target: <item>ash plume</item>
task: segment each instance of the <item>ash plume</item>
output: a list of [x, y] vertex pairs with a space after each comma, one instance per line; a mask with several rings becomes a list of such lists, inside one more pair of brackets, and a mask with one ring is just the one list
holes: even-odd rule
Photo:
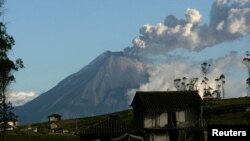
[[[146, 65], [149, 76], [149, 79], [147, 83], [140, 84], [140, 88], [132, 89], [127, 92], [128, 102], [129, 103], [131, 102], [136, 91], [175, 91], [176, 89], [174, 86], [174, 80], [177, 78], [187, 77], [188, 78], [192, 78], [196, 77], [200, 79], [197, 81], [199, 94], [202, 96], [203, 94], [203, 88], [201, 85], [202, 71], [201, 73], [200, 65], [203, 61], [196, 61], [191, 58], [184, 58], [174, 57], [171, 60], [167, 59], [164, 63], [160, 62], [156, 62]], [[244, 86], [245, 81], [242, 81], [242, 76], [237, 75], [243, 71], [244, 67], [240, 60], [241, 59], [236, 51], [232, 51], [219, 58], [212, 59], [206, 60], [212, 64], [211, 70], [208, 75], [208, 77], [210, 80], [208, 85], [215, 89], [216, 84], [215, 79], [222, 74], [225, 74], [226, 78], [226, 98], [232, 97], [245, 96], [245, 84]]]
[[186, 11], [185, 15], [185, 19], [179, 19], [173, 15], [168, 15], [163, 22], [156, 25], [145, 24], [140, 30], [140, 35], [133, 39], [133, 47], [124, 48], [125, 53], [136, 56], [142, 56], [146, 54], [163, 54], [174, 50], [180, 48], [186, 49], [190, 51], [194, 51], [198, 52], [208, 47], [225, 42], [231, 42], [240, 38], [247, 36], [250, 32], [250, 0], [236, 0], [232, 1], [228, 0], [216, 0], [212, 5], [210, 13], [210, 23], [200, 24], [202, 17], [201, 13], [197, 10], [189, 8]]

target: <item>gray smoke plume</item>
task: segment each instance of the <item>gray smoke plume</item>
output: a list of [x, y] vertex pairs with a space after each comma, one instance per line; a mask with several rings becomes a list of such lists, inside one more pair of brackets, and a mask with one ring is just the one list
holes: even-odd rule
[[[195, 77], [199, 78], [198, 83], [197, 81], [199, 94], [202, 96], [203, 94], [203, 88], [201, 85], [201, 79], [203, 76], [200, 67], [201, 61], [199, 62], [195, 61], [191, 58], [181, 58], [177, 57], [171, 60], [167, 59], [165, 62], [156, 62], [146, 65], [149, 76], [149, 79], [147, 83], [141, 84], [139, 88], [129, 90], [127, 93], [128, 99], [128, 103], [131, 103], [132, 100], [136, 91], [175, 91], [176, 89], [174, 86], [174, 80], [177, 78], [187, 77], [188, 78], [195, 78]], [[208, 85], [215, 90], [216, 86], [216, 82], [214, 80], [222, 74], [226, 75], [226, 82], [225, 86], [226, 94], [226, 98], [244, 96], [246, 95], [245, 86], [245, 82], [240, 75], [243, 71], [245, 66], [241, 63], [241, 59], [236, 51], [231, 51], [230, 53], [226, 54], [221, 57], [207, 60], [212, 66], [210, 71], [208, 75], [209, 81]]]
[[212, 5], [210, 13], [210, 23], [200, 25], [201, 20], [202, 16], [199, 11], [189, 8], [186, 10], [185, 19], [178, 19], [173, 15], [167, 16], [164, 22], [156, 25], [151, 25], [147, 24], [143, 26], [140, 30], [141, 35], [133, 39], [133, 47], [124, 49], [124, 51], [129, 54], [132, 54], [138, 56], [145, 54], [159, 54], [168, 52], [174, 50], [178, 48], [183, 48], [192, 51], [198, 52], [208, 47], [225, 42], [230, 42], [248, 35], [250, 32], [250, 0], [236, 0], [232, 1], [228, 0], [216, 0]]

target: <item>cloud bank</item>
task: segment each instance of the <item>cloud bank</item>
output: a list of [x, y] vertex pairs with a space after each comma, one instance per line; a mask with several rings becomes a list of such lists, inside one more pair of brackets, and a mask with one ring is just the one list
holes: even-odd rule
[[230, 42], [246, 36], [250, 33], [250, 0], [236, 0], [232, 1], [228, 0], [216, 0], [212, 5], [210, 13], [210, 23], [200, 24], [202, 17], [201, 13], [197, 10], [189, 8], [186, 11], [185, 15], [185, 19], [179, 19], [173, 15], [167, 16], [164, 22], [154, 25], [147, 24], [143, 26], [140, 30], [140, 35], [133, 39], [133, 47], [124, 49], [129, 54], [137, 55], [152, 54], [160, 54], [164, 53], [169, 52], [178, 48], [182, 48], [186, 49], [190, 51], [194, 51], [198, 52], [208, 47], [225, 42]]
[[10, 101], [13, 105], [14, 106], [20, 106], [32, 100], [38, 96], [39, 95], [34, 92], [11, 92], [7, 94], [8, 101]]

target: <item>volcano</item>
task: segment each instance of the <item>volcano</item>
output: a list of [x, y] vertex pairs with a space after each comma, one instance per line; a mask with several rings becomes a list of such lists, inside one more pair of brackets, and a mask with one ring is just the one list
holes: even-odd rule
[[54, 113], [58, 113], [65, 119], [103, 114], [128, 109], [129, 107], [127, 92], [131, 89], [139, 87], [141, 83], [148, 81], [148, 75], [145, 69], [145, 64], [140, 60], [136, 58], [127, 56], [122, 52], [116, 52], [106, 51], [76, 73], [70, 75], [60, 82], [54, 87], [33, 100], [21, 106], [15, 108], [14, 112], [18, 115], [20, 123], [33, 123], [46, 121], [49, 114]]

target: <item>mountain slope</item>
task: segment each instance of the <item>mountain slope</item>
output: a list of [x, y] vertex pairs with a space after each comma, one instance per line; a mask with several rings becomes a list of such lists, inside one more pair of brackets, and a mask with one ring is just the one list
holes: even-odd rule
[[128, 102], [126, 93], [130, 89], [139, 87], [140, 83], [146, 82], [148, 77], [145, 71], [143, 62], [140, 61], [135, 58], [127, 57], [121, 52], [113, 52], [107, 51], [98, 57], [85, 67], [78, 72], [71, 75], [66, 78], [62, 81], [56, 86], [38, 97], [22, 106], [15, 108], [15, 112], [19, 117], [19, 121], [22, 123], [27, 123], [45, 121], [47, 120], [47, 116], [52, 113], [57, 113], [62, 115], [64, 119], [77, 117], [84, 116], [88, 116], [102, 114], [110, 112], [114, 112], [128, 108]]

